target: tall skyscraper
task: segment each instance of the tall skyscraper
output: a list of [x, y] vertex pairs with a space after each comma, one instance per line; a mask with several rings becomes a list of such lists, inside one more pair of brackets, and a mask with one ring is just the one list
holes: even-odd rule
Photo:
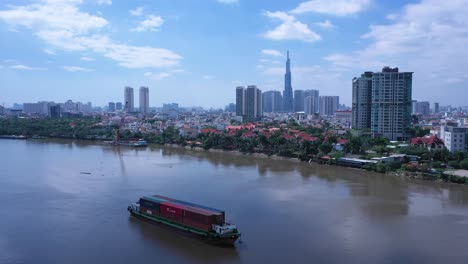
[[248, 120], [253, 120], [261, 118], [263, 114], [262, 107], [262, 94], [261, 90], [254, 85], [250, 85], [246, 88], [241, 86], [236, 88], [236, 113], [238, 116], [242, 116]]
[[147, 87], [142, 86], [139, 90], [139, 105], [140, 113], [144, 115], [148, 114], [149, 112], [149, 88]]
[[434, 105], [434, 110], [433, 108], [434, 113], [437, 113], [435, 114], [439, 113], [439, 103], [435, 102]]
[[371, 133], [373, 137], [381, 136], [386, 137], [390, 140], [406, 140], [410, 137], [409, 130], [411, 126], [412, 98], [412, 72], [399, 72], [398, 68], [383, 67], [382, 72], [373, 73], [372, 78], [372, 96], [371, 123]]
[[320, 115], [325, 116], [332, 116], [334, 115], [336, 110], [338, 110], [339, 104], [339, 96], [320, 96], [319, 99], [319, 111]]
[[116, 106], [114, 102], [109, 102], [108, 105], [108, 111], [111, 112], [115, 112], [116, 108]]
[[352, 128], [360, 134], [364, 130], [369, 130], [371, 125], [371, 120], [372, 86], [372, 72], [366, 72], [360, 76], [362, 77], [357, 77], [353, 78], [352, 83]]
[[240, 86], [236, 87], [236, 115], [239, 116], [244, 116], [245, 112], [245, 89], [243, 86]]
[[121, 102], [117, 102], [116, 105], [116, 110], [122, 110], [122, 103]]
[[304, 91], [302, 90], [295, 90], [294, 93], [293, 104], [294, 112], [299, 112], [304, 111]]
[[317, 98], [313, 96], [307, 96], [304, 100], [304, 110], [305, 114], [310, 115], [317, 113], [318, 112], [314, 109], [318, 109], [318, 98]]
[[291, 77], [290, 64], [289, 51], [287, 51], [286, 71], [285, 76], [285, 84], [283, 94], [283, 111], [286, 112], [292, 112], [293, 110], [293, 97], [292, 82]]
[[281, 92], [277, 91], [267, 91], [262, 94], [262, 98], [263, 112], [272, 112], [274, 113], [281, 112], [282, 106], [282, 99]]
[[[308, 96], [313, 97], [312, 101], [313, 100], [315, 100], [314, 105], [313, 113], [318, 113], [319, 111], [319, 92], [320, 91], [311, 89], [309, 90], [304, 90], [303, 97], [304, 97], [304, 101]], [[305, 105], [304, 107], [304, 112], [305, 110]]]
[[132, 87], [125, 87], [124, 94], [124, 99], [125, 111], [130, 112], [134, 112], [134, 91]]

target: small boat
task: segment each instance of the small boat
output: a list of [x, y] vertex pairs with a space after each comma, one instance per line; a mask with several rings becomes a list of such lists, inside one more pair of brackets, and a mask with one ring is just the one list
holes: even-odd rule
[[225, 222], [225, 212], [221, 210], [158, 195], [140, 197], [139, 201], [130, 204], [127, 209], [133, 217], [148, 222], [170, 229], [181, 232], [214, 244], [228, 246], [233, 246], [236, 240], [240, 238], [241, 234], [235, 225]]

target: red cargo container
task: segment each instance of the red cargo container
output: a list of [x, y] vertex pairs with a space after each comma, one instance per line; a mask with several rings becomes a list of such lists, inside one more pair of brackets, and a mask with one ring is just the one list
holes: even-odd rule
[[211, 224], [207, 224], [201, 223], [196, 222], [188, 218], [185, 218], [184, 216], [183, 223], [184, 224], [191, 227], [206, 231], [210, 231], [212, 228]]
[[181, 222], [182, 222], [184, 207], [180, 205], [168, 202], [164, 202], [166, 203], [161, 203], [160, 208], [160, 216], [174, 221]]

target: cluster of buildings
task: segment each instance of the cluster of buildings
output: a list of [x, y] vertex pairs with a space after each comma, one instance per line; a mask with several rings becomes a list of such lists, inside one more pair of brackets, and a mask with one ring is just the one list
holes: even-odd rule
[[279, 91], [269, 91], [263, 92], [254, 85], [251, 85], [246, 87], [242, 86], [236, 87], [236, 104], [231, 104], [227, 107], [231, 110], [235, 109], [236, 115], [246, 120], [257, 120], [261, 118], [264, 113], [289, 113], [294, 112], [298, 113], [302, 112], [306, 115], [320, 114], [322, 116], [334, 116], [336, 111], [340, 109], [339, 96], [320, 96], [318, 90], [293, 90], [292, 85], [289, 52], [288, 50], [287, 54], [285, 78], [284, 76], [285, 84], [283, 94]]
[[[109, 102], [108, 111], [110, 112], [123, 111], [128, 113], [132, 113], [136, 112], [135, 106], [134, 101], [135, 103], [134, 96], [134, 89], [128, 86], [124, 88], [124, 104], [119, 102], [115, 103], [113, 102]], [[149, 102], [149, 87], [142, 86], [139, 90], [139, 113], [144, 116], [150, 113]]]

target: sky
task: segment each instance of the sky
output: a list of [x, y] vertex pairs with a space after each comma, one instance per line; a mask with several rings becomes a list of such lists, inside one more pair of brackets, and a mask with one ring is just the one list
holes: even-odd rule
[[290, 50], [293, 89], [318, 89], [321, 95], [339, 95], [341, 103], [351, 104], [352, 78], [366, 71], [380, 71], [383, 66], [399, 67], [400, 71], [413, 71], [413, 99], [455, 106], [468, 105], [468, 73], [465, 68], [468, 61], [468, 0], [424, 0], [420, 1], [384, 0], [294, 0], [282, 1], [260, 0], [60, 0], [1, 0], [0, 6], [0, 103], [10, 107], [13, 103], [44, 101], [64, 102], [69, 99], [103, 106], [110, 102], [123, 101], [124, 86], [135, 87], [135, 105], [138, 105], [138, 87], [147, 85], [150, 90], [150, 106], [160, 106], [164, 103], [175, 102], [185, 106], [222, 107], [235, 101], [235, 86], [256, 85], [263, 91], [284, 89], [285, 53]]

